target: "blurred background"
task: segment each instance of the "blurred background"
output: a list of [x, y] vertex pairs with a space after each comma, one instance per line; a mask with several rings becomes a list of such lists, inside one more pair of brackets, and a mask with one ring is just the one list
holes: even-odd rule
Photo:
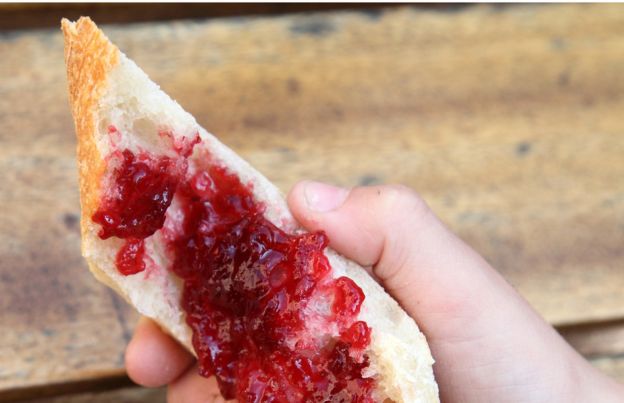
[[59, 18], [90, 15], [114, 42], [210, 131], [252, 163], [285, 191], [300, 178], [312, 178], [349, 186], [399, 182], [417, 189], [448, 225], [492, 263], [572, 345], [604, 371], [624, 381], [624, 5], [422, 5], [418, 6], [305, 4], [301, 5], [81, 5], [1, 4], [0, 9], [0, 311], [0, 401], [34, 399], [39, 402], [165, 402], [164, 391], [133, 388], [123, 369], [123, 352], [138, 316], [121, 300], [91, 277], [80, 255], [78, 191], [74, 132], [67, 99]]

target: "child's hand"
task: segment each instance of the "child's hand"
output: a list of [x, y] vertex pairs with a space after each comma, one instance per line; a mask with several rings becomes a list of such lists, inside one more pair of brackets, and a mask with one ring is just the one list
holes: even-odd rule
[[[417, 322], [426, 336], [436, 362], [434, 369], [443, 402], [624, 402], [624, 388], [595, 369], [569, 346], [487, 262], [446, 228], [412, 190], [399, 186], [364, 187], [347, 190], [313, 182], [302, 182], [295, 186], [288, 198], [290, 209], [297, 220], [309, 230], [324, 230], [330, 238], [332, 248], [365, 267], [371, 266], [374, 276]], [[128, 374], [135, 382], [147, 386], [169, 385], [169, 402], [189, 402], [221, 401], [214, 379], [208, 380], [199, 376], [192, 356], [150, 321], [142, 320], [125, 354]]]

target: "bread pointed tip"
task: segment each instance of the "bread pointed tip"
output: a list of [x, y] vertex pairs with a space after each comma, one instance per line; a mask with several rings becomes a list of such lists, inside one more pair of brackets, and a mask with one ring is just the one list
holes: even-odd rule
[[61, 21], [61, 28], [63, 31], [64, 32], [68, 31], [73, 24], [71, 21], [66, 18], [62, 18]]
[[103, 87], [103, 82], [111, 69], [118, 63], [119, 51], [89, 17], [81, 17], [74, 23], [64, 17], [61, 21], [61, 28], [64, 35], [65, 59], [71, 106], [75, 119], [77, 114], [84, 112], [79, 110], [81, 106], [92, 106], [90, 101], [97, 97], [97, 91]]
[[76, 33], [81, 26], [90, 26], [98, 30], [97, 26], [89, 16], [81, 16], [76, 22], [72, 21], [66, 18], [61, 18], [61, 28], [64, 33]]

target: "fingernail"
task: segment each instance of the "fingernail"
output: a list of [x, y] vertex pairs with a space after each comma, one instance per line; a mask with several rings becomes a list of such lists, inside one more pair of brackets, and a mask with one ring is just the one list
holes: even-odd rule
[[327, 212], [336, 209], [342, 205], [348, 196], [349, 190], [342, 188], [333, 186], [318, 182], [307, 182], [304, 189], [304, 195], [308, 208], [314, 211], [321, 212]]

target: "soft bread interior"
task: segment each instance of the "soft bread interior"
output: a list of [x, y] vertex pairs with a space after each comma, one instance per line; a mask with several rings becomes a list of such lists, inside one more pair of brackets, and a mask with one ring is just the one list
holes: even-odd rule
[[[93, 137], [101, 159], [105, 159], [114, 147], [135, 150], [139, 148], [159, 154], [171, 153], [170, 144], [159, 133], [166, 131], [174, 137], [174, 141], [194, 137], [198, 132], [202, 140], [191, 158], [198, 158], [198, 147], [206, 147], [214, 159], [238, 175], [243, 183], [251, 184], [256, 199], [266, 205], [266, 218], [288, 232], [301, 231], [292, 217], [280, 192], [271, 182], [200, 126], [191, 115], [186, 112], [155, 85], [139, 67], [118, 51], [117, 61], [107, 72], [101, 91], [91, 111], [93, 122]], [[438, 393], [432, 370], [433, 360], [426, 341], [416, 324], [363, 268], [328, 249], [326, 253], [333, 268], [332, 275], [336, 277], [344, 275], [352, 278], [366, 294], [359, 319], [367, 322], [372, 329], [371, 343], [367, 352], [371, 359], [370, 373], [378, 379], [377, 396], [381, 402], [386, 398], [396, 402], [439, 402]], [[96, 235], [100, 227], [88, 219], [83, 219], [83, 253], [96, 277], [116, 290], [142, 314], [153, 319], [192, 352], [190, 328], [186, 325], [183, 311], [180, 307], [180, 281], [167, 270], [169, 263], [164, 252], [164, 241], [158, 232], [147, 240], [146, 249], [152, 263], [145, 272], [129, 276], [119, 274], [115, 266], [115, 256], [121, 244], [119, 239], [102, 240]], [[107, 172], [100, 178], [102, 190], [106, 189]], [[111, 135], [111, 127], [124, 135], [116, 137]]]

